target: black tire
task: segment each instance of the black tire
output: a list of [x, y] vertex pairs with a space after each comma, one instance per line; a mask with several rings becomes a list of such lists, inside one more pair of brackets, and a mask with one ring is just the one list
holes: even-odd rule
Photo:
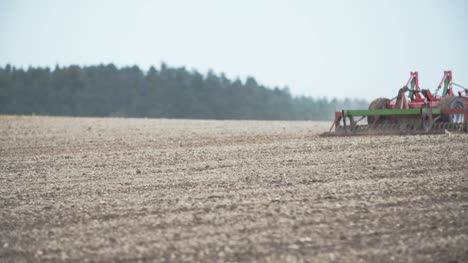
[[[385, 109], [389, 109], [390, 107], [390, 99], [384, 98], [378, 98], [371, 102], [371, 103], [368, 108], [370, 110]], [[367, 118], [368, 124], [373, 124], [375, 119], [375, 117], [373, 116], [368, 116]], [[380, 117], [379, 121], [376, 123], [380, 124], [388, 122], [389, 120], [386, 119], [386, 117]]]
[[[447, 96], [442, 99], [439, 103], [439, 108], [442, 109], [464, 109], [465, 107], [463, 100], [459, 97], [451, 96]], [[464, 121], [464, 114], [442, 114], [442, 120], [443, 122], [456, 123], [460, 123]]]

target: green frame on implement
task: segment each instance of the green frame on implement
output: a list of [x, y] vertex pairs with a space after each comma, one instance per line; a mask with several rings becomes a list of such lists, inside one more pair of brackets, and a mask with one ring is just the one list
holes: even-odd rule
[[[468, 132], [468, 90], [459, 85], [452, 82], [452, 71], [444, 71], [444, 75], [434, 95], [429, 90], [419, 90], [418, 72], [411, 72], [410, 78], [405, 86], [398, 91], [398, 96], [392, 99], [380, 98], [373, 101], [367, 110], [344, 110], [335, 112], [335, 119], [329, 131], [321, 135], [328, 136], [363, 135], [392, 134], [420, 134], [452, 132]], [[456, 97], [451, 86], [453, 85], [463, 88], [463, 91], [458, 92]], [[438, 97], [437, 92], [444, 84], [442, 95]], [[365, 125], [360, 122], [365, 119], [368, 119]], [[409, 91], [408, 100], [404, 93]]]

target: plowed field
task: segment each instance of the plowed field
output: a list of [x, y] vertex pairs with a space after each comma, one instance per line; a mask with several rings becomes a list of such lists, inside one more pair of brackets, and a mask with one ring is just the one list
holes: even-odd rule
[[329, 122], [310, 122], [224, 121], [98, 118], [26, 117], [0, 116], [0, 262], [72, 261], [127, 262], [140, 261], [209, 262], [235, 261], [286, 262], [322, 261], [353, 262], [468, 262], [468, 135], [447, 134], [420, 136], [317, 137], [319, 133], [328, 130]]

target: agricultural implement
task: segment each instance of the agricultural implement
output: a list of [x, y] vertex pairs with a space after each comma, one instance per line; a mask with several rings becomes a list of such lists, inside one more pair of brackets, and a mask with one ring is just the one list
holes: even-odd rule
[[[419, 88], [419, 79], [418, 72], [411, 72], [410, 77], [405, 86], [399, 90], [398, 94], [394, 99], [380, 98], [376, 99], [372, 102], [367, 110], [344, 110], [335, 112], [335, 119], [329, 131], [321, 135], [328, 136], [358, 135], [379, 134], [429, 134], [459, 132], [468, 132], [468, 89], [453, 82], [451, 71], [444, 71], [444, 75], [437, 88], [434, 94], [427, 90]], [[455, 86], [462, 89], [455, 94], [452, 87]], [[441, 91], [441, 95], [436, 94]]]

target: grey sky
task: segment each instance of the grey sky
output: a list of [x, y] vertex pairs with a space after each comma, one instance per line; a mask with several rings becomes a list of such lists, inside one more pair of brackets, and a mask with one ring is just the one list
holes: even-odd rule
[[114, 63], [120, 66], [137, 64], [146, 69], [151, 65], [158, 65], [164, 60], [169, 66], [184, 66], [204, 72], [212, 68], [216, 73], [224, 72], [229, 78], [253, 76], [261, 83], [270, 86], [289, 86], [293, 94], [300, 95], [339, 97], [361, 97], [371, 99], [382, 96], [393, 97], [408, 78], [411, 70], [419, 70], [422, 88], [435, 89], [445, 69], [454, 70], [454, 81], [468, 87], [468, 22], [467, 13], [468, 1], [463, 0], [451, 1], [376, 1], [324, 1], [256, 1], [252, 0], [222, 1], [209, 0], [183, 1], [121, 1], [111, 0], [89, 1], [35, 1], [1, 0], [0, 5], [0, 65], [10, 63], [17, 66], [47, 66], [76, 64], [85, 65], [104, 63]]

